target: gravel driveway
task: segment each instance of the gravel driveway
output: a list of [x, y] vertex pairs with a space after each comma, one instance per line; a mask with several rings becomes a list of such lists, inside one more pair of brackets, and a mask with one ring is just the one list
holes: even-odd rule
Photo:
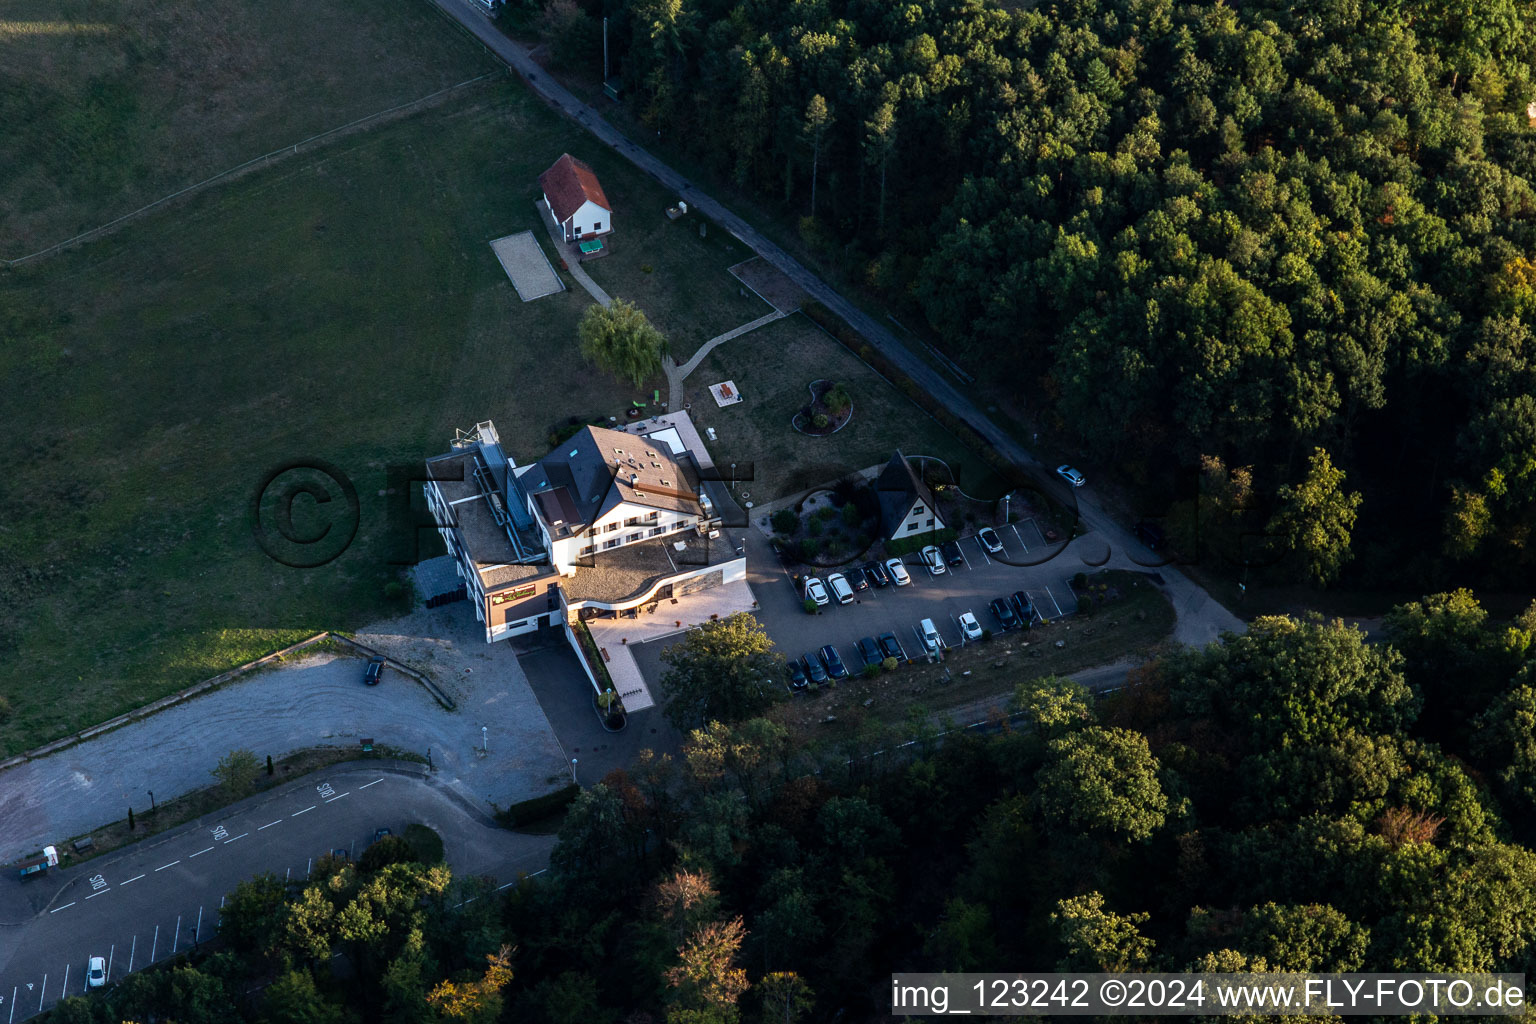
[[[487, 645], [464, 604], [452, 604], [360, 631], [356, 638], [434, 677], [460, 706], [447, 712], [417, 682], [387, 668], [377, 688], [362, 685], [363, 659], [327, 651], [273, 667], [95, 739], [0, 773], [0, 862], [126, 816], [128, 806], [146, 810], [152, 789], [158, 802], [211, 784], [210, 768], [231, 748], [249, 748], [262, 758], [318, 745], [356, 746], [360, 737], [424, 755], [429, 746], [438, 777], [477, 803], [507, 805], [571, 781], [571, 768], [511, 649], [505, 644]], [[483, 725], [490, 752], [481, 754]]]

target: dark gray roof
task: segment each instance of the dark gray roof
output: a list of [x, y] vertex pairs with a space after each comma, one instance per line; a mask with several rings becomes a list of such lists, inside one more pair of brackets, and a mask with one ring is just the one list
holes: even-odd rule
[[[698, 474], [691, 457], [679, 458], [645, 438], [606, 428], [587, 426], [535, 464], [518, 481], [533, 495], [564, 488], [583, 529], [620, 502], [679, 512], [698, 512]], [[538, 501], [543, 512], [548, 506], [544, 500]], [[570, 513], [561, 508], [562, 517]]]
[[[720, 538], [710, 539], [692, 532], [638, 542], [599, 552], [575, 568], [573, 577], [561, 584], [569, 602], [597, 601], [606, 604], [618, 603], [645, 593], [661, 579], [694, 569], [724, 565], [742, 556], [735, 553], [739, 540], [732, 534], [722, 530]], [[685, 542], [685, 549], [679, 552], [674, 545], [680, 541]]]
[[931, 511], [935, 507], [932, 493], [899, 449], [878, 476], [875, 487], [881, 510], [882, 527], [887, 537], [899, 526], [916, 501], [922, 500]]

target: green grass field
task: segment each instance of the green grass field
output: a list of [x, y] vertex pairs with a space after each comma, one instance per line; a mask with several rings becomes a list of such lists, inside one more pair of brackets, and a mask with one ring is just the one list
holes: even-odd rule
[[428, 4], [406, 0], [362, 0], [175, 3], [161, 0], [8, 0], [0, 9], [0, 230], [0, 257], [13, 259], [54, 244], [255, 156], [501, 67]]
[[[455, 429], [491, 417], [514, 458], [542, 456], [550, 430], [567, 416], [615, 415], [665, 382], [658, 377], [635, 391], [585, 367], [576, 354], [575, 326], [590, 298], [577, 288], [524, 305], [486, 243], [506, 233], [537, 227], [535, 177], [561, 152], [586, 141], [513, 82], [475, 86], [455, 101], [238, 180], [96, 242], [0, 276], [0, 322], [14, 343], [0, 348], [0, 377], [23, 384], [0, 390], [0, 415], [9, 442], [0, 451], [0, 680], [0, 754], [8, 754], [112, 716], [320, 629], [354, 626], [392, 612], [383, 587], [414, 554], [408, 531], [392, 530], [388, 466], [418, 470], [424, 457], [444, 450]], [[263, 475], [286, 460], [324, 458], [350, 475], [360, 496], [361, 529], [346, 555], [320, 569], [290, 570], [267, 559], [252, 540], [249, 501]], [[660, 211], [668, 197], [626, 163], [601, 151], [584, 152], [611, 191]], [[739, 245], [716, 232], [700, 244], [690, 258], [722, 269], [740, 258]]]
[[[795, 314], [727, 342], [712, 351], [685, 382], [692, 415], [699, 428], [715, 427], [719, 441], [710, 447], [716, 466], [724, 473], [729, 463], [753, 464], [754, 480], [743, 486], [758, 504], [835, 480], [849, 472], [888, 461], [897, 446], [909, 455], [930, 455], [946, 460], [969, 483], [991, 477], [981, 460], [917, 406], [802, 314]], [[806, 386], [817, 377], [844, 381], [855, 404], [852, 420], [838, 433], [820, 438], [802, 434], [791, 427], [792, 416], [811, 399]], [[710, 385], [734, 379], [744, 399], [737, 404], [719, 408], [707, 390]]]

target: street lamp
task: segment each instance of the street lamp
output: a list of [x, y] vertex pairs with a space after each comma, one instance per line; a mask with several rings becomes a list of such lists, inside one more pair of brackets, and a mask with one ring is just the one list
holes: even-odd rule
[[482, 752], [488, 752], [488, 728], [482, 725]]
[[152, 813], [155, 813], [156, 810], [154, 796], [152, 790], [148, 790], [148, 794], [151, 800], [152, 806]]
[[732, 462], [731, 467], [732, 477], [731, 486], [734, 493], [735, 482], [736, 464]]

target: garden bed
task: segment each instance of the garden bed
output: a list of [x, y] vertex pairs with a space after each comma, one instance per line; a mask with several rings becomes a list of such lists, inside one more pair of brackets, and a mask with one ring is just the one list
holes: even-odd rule
[[835, 434], [851, 421], [853, 413], [853, 405], [851, 397], [842, 383], [824, 379], [813, 381], [808, 387], [812, 400], [796, 412], [791, 421], [793, 428], [803, 434], [820, 437]]

